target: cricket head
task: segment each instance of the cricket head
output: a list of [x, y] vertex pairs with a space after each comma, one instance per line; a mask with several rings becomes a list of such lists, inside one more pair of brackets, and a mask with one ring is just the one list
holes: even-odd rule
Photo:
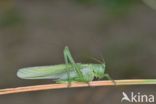
[[104, 63], [102, 64], [94, 64], [92, 65], [93, 71], [95, 77], [100, 79], [104, 77], [105, 68], [105, 64]]

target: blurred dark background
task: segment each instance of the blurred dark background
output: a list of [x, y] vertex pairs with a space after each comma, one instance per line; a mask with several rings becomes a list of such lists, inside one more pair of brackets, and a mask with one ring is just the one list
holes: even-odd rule
[[[44, 0], [1, 0], [0, 3], [0, 88], [4, 88], [39, 84], [54, 83], [50, 80], [24, 80], [17, 78], [16, 73], [18, 69], [24, 67], [59, 64], [64, 63], [63, 54], [63, 50], [65, 46], [69, 46], [76, 61], [84, 63], [95, 62], [89, 58], [91, 57], [101, 58], [104, 57], [107, 67], [107, 72], [111, 75], [113, 79], [151, 78], [156, 78], [156, 46], [155, 48], [156, 40], [156, 4], [151, 3], [152, 0], [109, 0], [51, 0], [42, 1]], [[73, 104], [120, 104], [122, 91], [129, 92], [134, 91], [139, 91], [145, 93], [155, 93], [156, 90], [154, 86], [148, 85], [150, 86], [136, 86], [108, 87], [86, 88], [65, 89], [34, 92], [10, 95], [0, 96], [0, 104]]]

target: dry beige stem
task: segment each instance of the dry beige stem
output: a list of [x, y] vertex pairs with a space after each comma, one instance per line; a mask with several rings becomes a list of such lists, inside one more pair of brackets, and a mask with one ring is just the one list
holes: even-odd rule
[[19, 93], [26, 92], [39, 91], [43, 90], [56, 89], [69, 88], [84, 87], [88, 87], [103, 86], [111, 86], [126, 85], [136, 85], [151, 84], [156, 84], [156, 81], [153, 79], [135, 79], [131, 80], [114, 80], [116, 84], [113, 83], [113, 82], [109, 80], [105, 81], [93, 81], [88, 84], [89, 83], [71, 83], [70, 87], [68, 87], [68, 84], [48, 84], [40, 85], [28, 86], [20, 87], [12, 88], [0, 89], [0, 95], [8, 94]]

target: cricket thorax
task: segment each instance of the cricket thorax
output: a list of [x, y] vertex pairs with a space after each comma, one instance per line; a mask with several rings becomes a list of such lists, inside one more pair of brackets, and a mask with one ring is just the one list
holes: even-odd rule
[[100, 79], [103, 78], [105, 70], [105, 65], [103, 64], [94, 64], [92, 65], [91, 66], [93, 70], [94, 76], [95, 77]]

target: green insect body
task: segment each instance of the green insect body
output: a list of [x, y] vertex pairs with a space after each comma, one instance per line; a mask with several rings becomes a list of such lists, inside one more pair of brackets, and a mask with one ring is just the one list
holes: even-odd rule
[[33, 67], [23, 68], [18, 70], [17, 75], [19, 78], [26, 79], [52, 79], [58, 83], [73, 82], [89, 82], [93, 80], [94, 78], [103, 79], [104, 77], [108, 77], [106, 78], [111, 79], [108, 74], [105, 74], [105, 64], [87, 64], [75, 63], [68, 48], [69, 47], [65, 47], [64, 52], [65, 64], [54, 65], [48, 66], [43, 66]]

